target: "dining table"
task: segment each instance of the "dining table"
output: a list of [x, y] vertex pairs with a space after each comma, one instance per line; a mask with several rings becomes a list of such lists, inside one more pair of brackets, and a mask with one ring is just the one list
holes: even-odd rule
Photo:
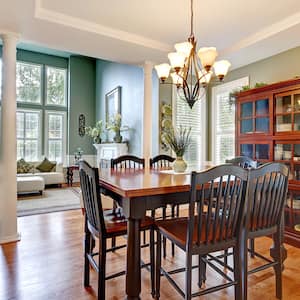
[[[102, 192], [116, 200], [123, 210], [124, 215], [127, 219], [127, 253], [126, 276], [126, 299], [131, 300], [136, 299], [140, 299], [141, 287], [141, 260], [140, 233], [139, 229], [141, 221], [145, 216], [147, 210], [152, 210], [170, 204], [181, 204], [188, 203], [191, 177], [191, 170], [181, 173], [176, 173], [172, 170], [142, 169], [119, 169], [115, 170], [108, 168], [99, 168], [99, 181]], [[204, 170], [212, 166], [206, 165], [198, 167], [198, 170]]]

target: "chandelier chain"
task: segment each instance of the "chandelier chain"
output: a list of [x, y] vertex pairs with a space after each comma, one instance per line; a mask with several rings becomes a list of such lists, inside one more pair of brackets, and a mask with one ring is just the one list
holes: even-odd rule
[[193, 0], [191, 0], [191, 32], [190, 36], [194, 36], [193, 29]]

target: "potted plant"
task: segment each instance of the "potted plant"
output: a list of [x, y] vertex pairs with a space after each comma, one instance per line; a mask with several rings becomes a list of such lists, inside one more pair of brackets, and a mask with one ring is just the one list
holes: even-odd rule
[[100, 144], [101, 142], [101, 135], [102, 135], [104, 130], [103, 127], [103, 122], [104, 121], [101, 120], [97, 121], [95, 127], [93, 127], [89, 126], [85, 128], [85, 131], [87, 135], [92, 137], [95, 144]]
[[123, 138], [120, 133], [122, 131], [128, 130], [130, 128], [127, 126], [122, 126], [122, 118], [120, 114], [118, 113], [111, 117], [111, 118], [107, 124], [106, 127], [107, 130], [112, 131], [116, 134], [115, 135], [113, 138], [114, 142], [117, 143], [121, 143]]
[[185, 161], [183, 160], [183, 156], [185, 152], [189, 146], [191, 141], [190, 136], [191, 131], [191, 127], [187, 129], [181, 126], [177, 129], [174, 129], [173, 126], [163, 134], [162, 138], [167, 145], [174, 151], [176, 155], [176, 159], [173, 164], [173, 168], [175, 172], [184, 172], [186, 169], [187, 165]]

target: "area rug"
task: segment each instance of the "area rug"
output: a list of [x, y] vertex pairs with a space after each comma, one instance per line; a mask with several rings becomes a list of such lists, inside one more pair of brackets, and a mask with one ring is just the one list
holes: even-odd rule
[[79, 187], [70, 187], [68, 188], [57, 188], [45, 189], [42, 195], [23, 195], [18, 197], [17, 206], [17, 214], [19, 217], [24, 216], [54, 212], [67, 210], [78, 209], [80, 208], [80, 204]]

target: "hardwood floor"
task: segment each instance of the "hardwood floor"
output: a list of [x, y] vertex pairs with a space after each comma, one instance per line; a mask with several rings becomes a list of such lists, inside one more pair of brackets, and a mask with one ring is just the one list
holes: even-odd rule
[[[19, 230], [22, 238], [20, 242], [7, 244], [0, 247], [0, 300], [15, 299], [29, 300], [76, 299], [96, 299], [97, 284], [96, 279], [96, 273], [92, 271], [91, 282], [92, 287], [84, 290], [83, 283], [83, 218], [80, 210], [69, 211], [18, 218]], [[283, 289], [284, 299], [295, 300], [300, 298], [300, 249], [287, 245], [288, 257], [285, 263], [285, 269], [283, 273]], [[254, 300], [259, 299], [268, 300], [275, 299], [275, 281], [272, 269], [250, 276], [249, 281], [248, 298]], [[125, 276], [107, 281], [107, 299], [115, 300], [124, 299], [125, 289]], [[125, 249], [108, 255], [107, 272], [118, 271], [123, 269], [125, 265]], [[181, 298], [178, 294], [169, 284], [166, 279], [162, 278], [161, 299], [169, 299], [176, 300]], [[142, 270], [142, 300], [152, 299], [150, 295], [150, 272]], [[205, 297], [199, 299], [219, 300], [233, 299], [233, 287]], [[169, 257], [163, 261], [164, 265], [169, 265], [173, 268], [183, 263], [184, 257], [177, 248], [175, 258]], [[262, 239], [256, 242], [258, 249], [267, 254], [271, 243], [269, 239]], [[207, 283], [222, 280], [210, 270]], [[183, 285], [183, 277], [180, 273], [177, 277]], [[148, 254], [146, 249], [141, 255], [146, 259]], [[257, 260], [250, 259], [252, 264], [256, 264]]]

